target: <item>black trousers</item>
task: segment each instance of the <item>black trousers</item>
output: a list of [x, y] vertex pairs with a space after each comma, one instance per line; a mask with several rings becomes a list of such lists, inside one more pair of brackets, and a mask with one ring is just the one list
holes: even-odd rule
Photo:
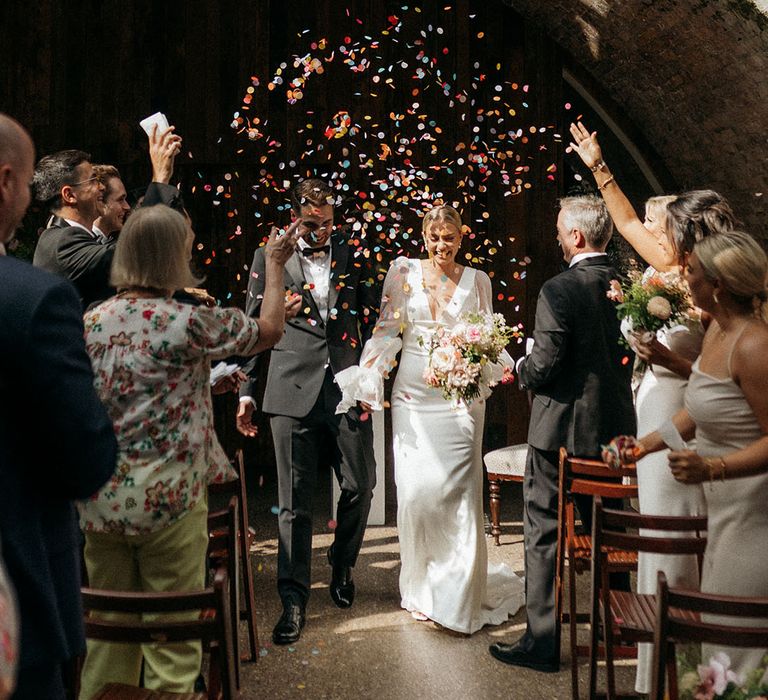
[[[525, 553], [527, 629], [522, 643], [530, 652], [543, 659], [550, 660], [559, 660], [560, 650], [560, 630], [555, 607], [555, 586], [557, 535], [559, 456], [558, 451], [546, 451], [529, 447], [524, 480], [524, 531]], [[592, 513], [592, 497], [578, 495], [575, 500], [585, 530], [591, 533]], [[622, 590], [629, 590], [629, 574], [614, 574], [611, 578], [611, 587]], [[611, 508], [622, 508], [622, 502], [611, 499], [604, 504]]]
[[312, 507], [317, 484], [318, 469], [331, 464], [341, 489], [337, 510], [333, 556], [336, 564], [354, 566], [362, 544], [376, 478], [371, 420], [361, 421], [358, 409], [354, 408], [342, 415], [334, 414], [341, 395], [329, 368], [318, 398], [308, 415], [300, 419], [275, 415], [270, 420], [277, 464], [279, 507], [278, 591], [282, 601], [292, 600], [305, 605], [308, 600], [311, 582], [312, 528]]

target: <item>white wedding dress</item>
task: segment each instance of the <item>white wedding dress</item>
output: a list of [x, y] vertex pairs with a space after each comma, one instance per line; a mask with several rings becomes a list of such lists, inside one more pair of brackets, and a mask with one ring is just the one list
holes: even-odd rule
[[[706, 515], [706, 506], [702, 485], [681, 484], [675, 480], [669, 467], [668, 458], [669, 450], [662, 450], [642, 458], [637, 465], [638, 498], [641, 513], [647, 515]], [[654, 431], [682, 408], [688, 379], [658, 365], [647, 368], [639, 386], [635, 402], [638, 424], [637, 435], [642, 436]], [[699, 585], [698, 563], [695, 556], [677, 556], [640, 552], [638, 565], [637, 592], [643, 594], [656, 593], [658, 570], [664, 571], [671, 586], [697, 589]], [[699, 355], [703, 338], [703, 327], [698, 323], [657, 331], [657, 339], [670, 350], [692, 361]], [[638, 659], [635, 689], [638, 693], [651, 693], [652, 644], [638, 644]], [[671, 536], [668, 532], [643, 531], [644, 535]], [[643, 278], [647, 279], [658, 273], [649, 267]]]
[[[505, 565], [489, 565], [483, 523], [483, 472], [481, 454], [486, 395], [467, 406], [452, 407], [439, 390], [426, 385], [423, 376], [429, 355], [418, 339], [427, 340], [438, 326], [453, 327], [463, 313], [492, 311], [491, 282], [485, 273], [466, 267], [450, 302], [435, 320], [424, 288], [421, 261], [398, 258], [393, 262], [385, 280], [380, 317], [373, 335], [364, 348], [359, 367], [352, 367], [335, 375], [344, 395], [339, 411], [362, 399], [376, 410], [383, 407], [383, 379], [395, 367], [398, 351], [403, 350], [391, 398], [394, 458], [398, 505], [397, 525], [400, 543], [401, 568], [400, 579], [401, 606], [407, 610], [421, 612], [444, 627], [461, 633], [472, 633], [487, 625], [503, 624], [524, 602], [524, 582]], [[494, 368], [500, 378], [502, 366]]]

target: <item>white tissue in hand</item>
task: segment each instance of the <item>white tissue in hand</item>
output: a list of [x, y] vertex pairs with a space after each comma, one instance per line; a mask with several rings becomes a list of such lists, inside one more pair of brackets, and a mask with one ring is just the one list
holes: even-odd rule
[[210, 384], [213, 386], [222, 379], [235, 373], [240, 367], [236, 364], [228, 364], [224, 362], [220, 362], [212, 368], [210, 376]]

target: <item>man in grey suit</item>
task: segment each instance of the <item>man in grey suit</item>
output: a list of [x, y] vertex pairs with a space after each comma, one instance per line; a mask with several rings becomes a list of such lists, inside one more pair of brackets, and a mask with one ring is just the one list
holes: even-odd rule
[[[307, 179], [295, 186], [291, 194], [292, 218], [303, 234], [296, 252], [285, 266], [285, 287], [302, 301], [297, 316], [287, 321], [284, 339], [272, 349], [263, 404], [264, 413], [269, 413], [277, 466], [279, 501], [278, 591], [284, 610], [272, 633], [275, 644], [288, 644], [298, 640], [305, 622], [305, 611], [311, 583], [312, 511], [318, 468], [330, 461], [341, 488], [334, 542], [327, 556], [332, 567], [330, 593], [335, 604], [343, 609], [352, 605], [355, 591], [351, 573], [361, 547], [375, 481], [371, 423], [359, 407], [339, 416], [334, 413], [342, 395], [334, 380], [336, 373], [358, 362], [364, 342], [370, 337], [376, 318], [379, 294], [371, 265], [345, 228], [334, 230], [334, 206], [332, 189], [319, 179]], [[238, 429], [247, 436], [256, 434], [252, 421], [258, 366], [255, 361], [248, 369], [250, 381], [241, 386], [241, 400], [237, 418]], [[246, 313], [257, 316], [264, 288], [264, 256], [261, 247], [255, 253], [248, 286]]]
[[[602, 200], [595, 197], [572, 197], [563, 199], [557, 222], [557, 239], [569, 268], [544, 284], [538, 298], [531, 353], [517, 364], [520, 384], [534, 393], [528, 436], [529, 446], [524, 484], [525, 517], [524, 522], [527, 624], [526, 633], [514, 644], [495, 643], [489, 648], [492, 656], [506, 663], [552, 673], [559, 668], [560, 638], [554, 591], [557, 532], [559, 449], [563, 445], [571, 455], [599, 458], [602, 445], [618, 434], [635, 434], [636, 422], [630, 384], [633, 356], [619, 344], [620, 330], [615, 305], [606, 295], [616, 274], [604, 252], [612, 234], [612, 223]], [[591, 502], [578, 503], [583, 522], [591, 522]]]

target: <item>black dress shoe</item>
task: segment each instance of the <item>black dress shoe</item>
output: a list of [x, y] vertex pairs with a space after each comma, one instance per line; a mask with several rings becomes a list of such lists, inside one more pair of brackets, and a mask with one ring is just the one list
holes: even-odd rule
[[330, 585], [330, 596], [338, 608], [348, 608], [352, 606], [355, 594], [355, 585], [352, 578], [352, 571], [351, 567], [342, 565], [336, 565], [333, 560], [333, 548], [331, 547], [327, 552], [328, 561], [332, 568], [332, 573]]
[[281, 645], [290, 644], [296, 642], [300, 637], [301, 631], [305, 624], [305, 614], [304, 607], [297, 603], [289, 602], [284, 605], [283, 612], [273, 630], [272, 637], [274, 644]]
[[532, 669], [540, 672], [553, 673], [559, 671], [559, 664], [557, 660], [541, 658], [530, 652], [525, 650], [520, 644], [514, 644], [494, 643], [489, 646], [489, 651], [494, 658], [508, 664]]

